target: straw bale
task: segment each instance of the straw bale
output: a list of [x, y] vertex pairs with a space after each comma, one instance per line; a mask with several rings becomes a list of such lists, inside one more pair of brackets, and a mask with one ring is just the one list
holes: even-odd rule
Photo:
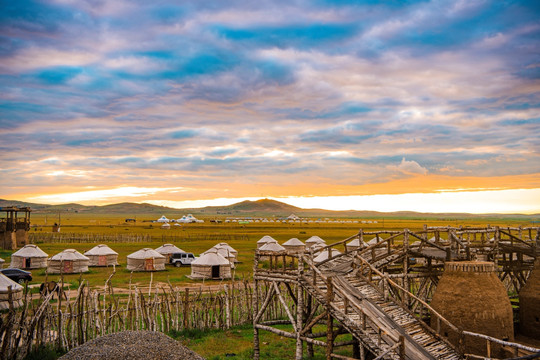
[[[431, 306], [451, 323], [468, 331], [479, 333], [505, 340], [513, 341], [514, 337], [512, 308], [505, 287], [495, 273], [494, 264], [489, 262], [473, 262], [447, 262], [443, 273], [432, 299]], [[486, 345], [485, 340], [467, 337], [465, 343], [466, 352], [486, 356]], [[458, 336], [451, 331], [445, 326], [441, 326], [442, 335], [448, 336], [449, 340], [457, 346], [459, 341]], [[501, 347], [493, 345], [492, 349], [497, 357], [505, 357]], [[432, 316], [432, 327], [434, 327], [435, 316]]]
[[535, 260], [533, 269], [528, 278], [526, 283], [519, 292], [520, 316], [520, 332], [524, 335], [540, 340], [540, 257]]

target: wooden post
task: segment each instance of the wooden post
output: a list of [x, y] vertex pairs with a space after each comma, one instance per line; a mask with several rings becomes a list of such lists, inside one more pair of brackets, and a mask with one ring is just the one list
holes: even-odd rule
[[[253, 346], [254, 350], [253, 357], [254, 360], [259, 360], [260, 356], [260, 352], [259, 333], [257, 326], [256, 328], [257, 321], [256, 317], [258, 313], [258, 308], [259, 298], [258, 291], [259, 285], [259, 281], [255, 278], [254, 283], [252, 300], [253, 336]], [[257, 270], [258, 266], [258, 255], [256, 252], [255, 256], [253, 270], [253, 276], [255, 277]]]
[[326, 359], [328, 360], [332, 359], [331, 355], [333, 352], [333, 344], [334, 340], [333, 331], [333, 318], [330, 311], [331, 309], [331, 303], [333, 300], [333, 290], [332, 277], [327, 277], [327, 294], [326, 299], [327, 305], [326, 303], [327, 311], [327, 336]]
[[189, 325], [188, 321], [189, 313], [189, 292], [190, 292], [189, 288], [185, 288], [185, 296], [183, 314], [183, 326], [185, 331], [187, 329]]
[[[297, 289], [297, 311], [296, 342], [296, 360], [302, 360], [303, 356], [303, 343], [301, 338], [301, 334], [303, 326], [304, 302], [304, 296], [302, 287], [299, 281], [296, 283]], [[303, 260], [301, 253], [298, 258], [298, 270], [297, 272], [298, 280], [302, 278], [304, 263], [303, 265]]]

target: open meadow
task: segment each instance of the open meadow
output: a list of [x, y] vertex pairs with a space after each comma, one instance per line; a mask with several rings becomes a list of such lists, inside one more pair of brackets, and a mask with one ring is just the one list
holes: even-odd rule
[[[155, 214], [137, 215], [137, 222], [125, 222], [125, 218], [133, 218], [129, 214], [99, 215], [72, 213], [62, 215], [60, 233], [52, 234], [52, 225], [59, 220], [57, 215], [33, 213], [31, 219], [30, 239], [35, 239], [36, 244], [51, 257], [67, 248], [73, 248], [82, 253], [103, 242], [119, 253], [118, 261], [120, 265], [111, 281], [113, 287], [128, 287], [130, 280], [139, 286], [145, 287], [152, 279], [154, 283], [170, 283], [174, 286], [195, 286], [221, 283], [218, 281], [194, 281], [185, 276], [190, 274], [189, 266], [178, 268], [167, 266], [165, 271], [149, 272], [131, 272], [126, 269], [127, 255], [143, 248], [156, 248], [166, 243], [172, 243], [187, 252], [193, 252], [196, 256], [220, 242], [226, 242], [238, 251], [238, 263], [234, 272], [235, 279], [250, 279], [252, 273], [253, 259], [257, 241], [264, 235], [270, 235], [281, 244], [294, 236], [303, 241], [314, 235], [320, 236], [329, 244], [342, 240], [358, 233], [359, 229], [365, 231], [388, 230], [421, 230], [424, 224], [431, 226], [486, 226], [487, 224], [505, 226], [531, 226], [522, 220], [502, 219], [414, 219], [336, 219], [320, 223], [294, 222], [290, 223], [266, 222], [254, 222], [242, 225], [237, 222], [221, 223], [211, 222], [206, 218], [204, 223], [183, 224], [162, 230], [160, 223], [151, 222], [158, 218]], [[112, 268], [91, 267], [88, 273], [82, 274], [82, 278], [88, 281], [90, 286], [102, 286], [112, 272]], [[32, 270], [33, 279], [31, 284], [38, 284], [44, 281], [47, 275], [45, 269]], [[80, 274], [66, 274], [63, 281], [76, 285], [80, 278]], [[4, 266], [9, 267], [11, 250], [0, 250], [0, 257], [6, 261]], [[48, 275], [48, 280], [59, 280], [59, 275]], [[115, 240], [110, 242], [97, 240], [101, 237]], [[53, 236], [62, 240], [52, 240]], [[129, 242], [125, 238], [135, 239]]]
[[[208, 217], [204, 223], [183, 224], [162, 230], [160, 223], [151, 222], [158, 218], [153, 214], [138, 216], [136, 223], [124, 221], [129, 215], [107, 215], [63, 214], [59, 233], [52, 233], [52, 224], [59, 219], [50, 215], [32, 214], [29, 238], [51, 257], [66, 248], [73, 248], [82, 253], [103, 242], [120, 254], [114, 276], [112, 267], [91, 267], [89, 272], [82, 274], [67, 274], [63, 276], [64, 284], [72, 290], [70, 297], [73, 302], [82, 278], [90, 288], [101, 290], [108, 278], [116, 295], [116, 306], [125, 307], [131, 296], [121, 292], [134, 284], [144, 294], [148, 294], [147, 301], [157, 300], [159, 286], [166, 287], [170, 285], [186, 294], [186, 288], [192, 289], [192, 299], [196, 299], [199, 288], [210, 285], [211, 292], [197, 305], [192, 305], [190, 317], [205, 321], [204, 329], [182, 325], [180, 331], [165, 327], [160, 329], [209, 359], [224, 359], [234, 354], [236, 359], [250, 359], [253, 355], [253, 330], [248, 321], [232, 320], [232, 326], [226, 326], [222, 318], [216, 329], [206, 323], [205, 312], [223, 318], [223, 303], [230, 296], [222, 294], [223, 285], [232, 282], [215, 280], [197, 281], [187, 278], [191, 271], [189, 266], [178, 268], [168, 265], [165, 271], [152, 272], [131, 272], [126, 269], [127, 255], [143, 248], [156, 248], [166, 243], [172, 243], [185, 251], [198, 255], [219, 242], [226, 242], [238, 251], [238, 263], [233, 273], [234, 279], [251, 281], [254, 255], [257, 241], [266, 234], [282, 243], [293, 237], [304, 241], [314, 235], [320, 236], [329, 244], [348, 238], [358, 233], [360, 229], [365, 232], [383, 230], [401, 230], [407, 228], [413, 231], [421, 230], [423, 226], [482, 227], [488, 225], [506, 227], [532, 226], [530, 222], [510, 219], [389, 219], [339, 219], [323, 222], [253, 222], [246, 224], [235, 222], [210, 222]], [[267, 332], [261, 332], [261, 359], [289, 359], [294, 357], [295, 341]], [[46, 280], [61, 281], [60, 275], [47, 275], [45, 269], [32, 270], [33, 279], [29, 284], [36, 286]], [[98, 313], [106, 311], [105, 295], [96, 297]], [[249, 313], [249, 302], [245, 296], [235, 303]], [[5, 267], [9, 266], [10, 256], [14, 251], [2, 250], [0, 256], [6, 261]], [[324, 349], [317, 347], [313, 359], [325, 359]], [[338, 351], [342, 356], [352, 356], [351, 348], [347, 346]], [[151, 283], [156, 295], [153, 299], [147, 291]], [[52, 300], [53, 308], [58, 304], [57, 300]], [[160, 319], [155, 326], [164, 326]], [[279, 328], [287, 329], [291, 325], [284, 325]], [[183, 316], [177, 309], [177, 317]], [[43, 354], [31, 354], [41, 358]]]

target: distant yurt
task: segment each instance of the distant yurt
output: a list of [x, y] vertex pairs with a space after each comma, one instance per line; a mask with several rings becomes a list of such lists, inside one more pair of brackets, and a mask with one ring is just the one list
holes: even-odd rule
[[[432, 308], [457, 327], [469, 331], [487, 335], [504, 340], [513, 341], [514, 336], [512, 307], [505, 287], [495, 272], [495, 264], [491, 262], [469, 261], [461, 262], [446, 262], [443, 274], [439, 281], [431, 303]], [[466, 353], [486, 356], [486, 340], [470, 337], [465, 337], [464, 347]], [[449, 339], [454, 345], [458, 346], [460, 337], [441, 322], [441, 334]], [[491, 356], [498, 358], [506, 358], [500, 345], [492, 343]], [[431, 316], [432, 327], [435, 327], [436, 317]]]
[[131, 271], [158, 271], [165, 270], [165, 265], [166, 257], [154, 250], [150, 248], [144, 248], [133, 253], [127, 256], [127, 269]]
[[533, 269], [529, 276], [525, 285], [521, 289], [519, 293], [520, 317], [520, 331], [522, 334], [535, 339], [540, 340], [540, 257], [535, 260]]
[[168, 223], [164, 223], [161, 225], [161, 229], [170, 229], [170, 224]]
[[4, 275], [0, 273], [0, 310], [4, 310], [9, 309], [9, 301], [8, 287], [11, 286], [11, 290], [12, 300], [14, 308], [20, 307], [22, 305], [23, 291], [24, 287], [17, 283], [13, 281]]
[[337, 255], [341, 254], [341, 252], [335, 249], [330, 249], [330, 251], [327, 249], [323, 250], [312, 260], [316, 263], [319, 263], [329, 258], [329, 257], [333, 257]]
[[305, 245], [307, 249], [311, 247], [316, 244], [321, 244], [325, 247], [326, 243], [323, 239], [318, 236], [311, 236], [310, 238], [306, 240]]
[[53, 274], [58, 274], [62, 273], [64, 274], [75, 273], [88, 272], [89, 261], [89, 258], [80, 253], [74, 249], [67, 249], [50, 258], [48, 262], [47, 272]]
[[283, 243], [283, 247], [288, 251], [297, 253], [302, 252], [305, 250], [305, 244], [301, 242], [298, 238], [292, 238]]
[[166, 261], [169, 262], [171, 257], [173, 253], [182, 253], [186, 251], [184, 251], [173, 244], [167, 243], [155, 249], [157, 252], [166, 257]]
[[270, 242], [277, 243], [277, 240], [268, 235], [266, 235], [261, 238], [261, 239], [257, 241], [257, 248], [261, 248], [263, 246], [267, 243]]
[[231, 279], [231, 262], [219, 254], [217, 250], [213, 250], [209, 250], [191, 263], [191, 274], [188, 278], [195, 279]]
[[103, 266], [109, 266], [118, 265], [118, 253], [106, 245], [100, 244], [89, 250], [83, 254], [90, 259], [89, 266], [96, 266], [94, 267]]
[[359, 237], [357, 237], [355, 238], [346, 244], [347, 248], [347, 251], [354, 251], [362, 248], [365, 247], [365, 243], [362, 241], [361, 241]]
[[286, 249], [278, 243], [276, 242], [269, 242], [257, 250], [267, 252], [273, 252], [278, 253], [286, 251]]
[[48, 255], [44, 252], [36, 245], [32, 244], [28, 244], [11, 255], [11, 263], [10, 267], [14, 268], [25, 269], [31, 269], [46, 268]]

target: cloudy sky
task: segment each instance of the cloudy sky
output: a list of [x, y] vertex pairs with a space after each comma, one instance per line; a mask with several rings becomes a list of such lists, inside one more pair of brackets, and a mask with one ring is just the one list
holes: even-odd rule
[[91, 0], [1, 1], [0, 24], [0, 198], [35, 202], [101, 204], [128, 201], [183, 206], [232, 203], [240, 199], [268, 197], [307, 207], [470, 212], [540, 212], [540, 3], [536, 1], [469, 0], [457, 1], [161, 1]]

